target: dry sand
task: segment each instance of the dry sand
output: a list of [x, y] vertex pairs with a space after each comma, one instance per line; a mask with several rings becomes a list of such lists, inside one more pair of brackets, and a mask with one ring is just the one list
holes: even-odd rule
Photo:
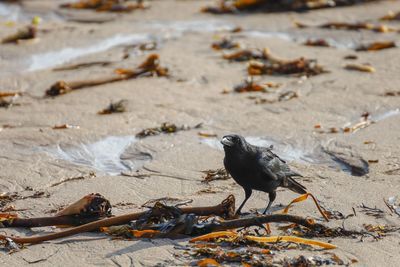
[[[23, 1], [22, 9], [18, 6], [5, 10], [6, 4], [1, 4], [1, 38], [14, 32], [36, 14], [44, 18], [36, 41], [27, 41], [17, 45], [0, 45], [0, 91], [24, 91], [24, 95], [15, 101], [20, 104], [0, 111], [0, 192], [18, 192], [27, 195], [26, 187], [48, 193], [48, 197], [20, 200], [12, 203], [21, 217], [43, 216], [89, 193], [99, 192], [113, 203], [130, 202], [128, 206], [116, 206], [112, 213], [120, 214], [136, 210], [147, 200], [166, 196], [194, 200], [193, 205], [214, 205], [231, 193], [236, 196], [238, 206], [243, 197], [242, 189], [231, 180], [213, 182], [210, 187], [201, 183], [202, 170], [222, 167], [223, 153], [216, 138], [205, 139], [198, 136], [199, 131], [216, 133], [219, 138], [228, 133], [239, 133], [262, 145], [275, 144], [277, 153], [289, 160], [291, 166], [306, 177], [300, 181], [328, 208], [350, 215], [354, 206], [358, 215], [345, 221], [347, 229], [362, 229], [363, 224], [399, 225], [400, 218], [388, 211], [382, 199], [394, 196], [400, 197], [400, 135], [399, 97], [382, 97], [383, 92], [400, 89], [400, 58], [399, 47], [375, 52], [353, 52], [352, 45], [362, 42], [399, 39], [399, 33], [311, 29], [295, 29], [292, 20], [316, 25], [332, 21], [356, 21], [375, 20], [391, 10], [400, 11], [399, 1], [392, 1], [342, 8], [318, 10], [306, 13], [286, 13], [219, 16], [199, 13], [199, 8], [215, 1], [150, 1], [151, 9], [119, 15], [103, 13], [98, 15], [90, 11], [60, 11], [57, 7], [61, 1]], [[155, 266], [185, 265], [189, 262], [179, 256], [183, 251], [173, 249], [176, 244], [186, 244], [187, 240], [143, 240], [135, 241], [113, 240], [101, 234], [89, 233], [28, 247], [14, 254], [1, 253], [0, 264], [4, 266], [21, 266], [34, 263], [40, 266]], [[247, 47], [269, 47], [273, 54], [285, 58], [314, 58], [331, 72], [306, 79], [294, 77], [259, 76], [255, 81], [283, 83], [282, 91], [291, 90], [298, 92], [299, 97], [287, 101], [269, 104], [256, 104], [248, 96], [268, 97], [263, 93], [221, 94], [224, 89], [231, 89], [246, 77], [246, 63], [229, 63], [221, 58], [221, 53], [210, 49], [211, 43], [222, 36], [230, 36]], [[60, 97], [43, 99], [44, 91], [57, 80], [78, 80], [110, 74], [116, 67], [135, 67], [150, 53], [130, 49], [130, 58], [122, 60], [125, 45], [153, 39], [160, 44], [154, 52], [160, 54], [161, 64], [168, 67], [172, 76], [168, 78], [142, 78], [83, 89]], [[336, 238], [331, 241], [339, 247], [334, 252], [347, 262], [355, 258], [360, 266], [400, 266], [400, 235], [398, 231], [378, 241], [367, 239]], [[339, 167], [321, 149], [326, 146], [341, 147], [366, 160], [380, 160], [369, 166], [369, 173], [363, 176], [353, 176]], [[320, 124], [324, 127], [338, 127], [358, 121], [362, 113], [368, 111], [376, 118], [393, 110], [392, 115], [354, 133], [317, 134], [313, 125]], [[192, 126], [202, 122], [204, 128], [136, 140], [134, 135], [144, 128], [157, 126], [165, 121]], [[154, 174], [144, 179], [113, 174], [127, 169], [120, 159], [122, 153], [129, 163], [186, 179], [170, 178]], [[343, 56], [356, 53], [359, 63], [371, 63], [376, 69], [375, 74], [345, 70]], [[104, 67], [98, 66], [68, 71], [51, 71], [55, 66], [109, 59], [117, 63]], [[103, 116], [95, 114], [111, 102], [127, 98], [128, 112]], [[306, 36], [331, 38], [339, 48], [308, 47], [299, 44]], [[56, 13], [87, 18], [89, 16], [116, 19], [102, 24], [69, 22]], [[312, 203], [307, 201], [296, 206], [291, 212], [298, 215], [320, 217]], [[247, 204], [244, 210], [264, 208], [268, 199], [266, 194], [257, 192]], [[357, 206], [363, 204], [385, 210], [385, 216], [379, 219], [363, 214]], [[6, 229], [7, 234], [34, 235], [58, 230], [50, 228], [36, 229]], [[273, 207], [276, 212], [297, 195], [282, 189]], [[278, 253], [277, 257], [323, 254], [315, 251], [294, 250]], [[51, 185], [69, 177], [87, 176], [94, 171], [97, 177]], [[52, 130], [53, 125], [65, 124], [78, 125], [79, 129]], [[226, 31], [240, 25], [245, 32], [231, 34]], [[328, 225], [341, 226], [341, 220], [332, 220]], [[14, 26], [5, 26], [4, 22], [17, 19]], [[209, 187], [216, 193], [197, 193]], [[151, 161], [140, 153], [151, 153]], [[400, 28], [400, 23], [392, 22], [393, 27]]]

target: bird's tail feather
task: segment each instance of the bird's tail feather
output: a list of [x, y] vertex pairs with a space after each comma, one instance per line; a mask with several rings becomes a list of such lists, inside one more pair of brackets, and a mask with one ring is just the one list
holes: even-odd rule
[[295, 192], [300, 194], [304, 194], [307, 193], [306, 189], [307, 188], [296, 181], [292, 178], [290, 177], [286, 177], [285, 181], [283, 186]]

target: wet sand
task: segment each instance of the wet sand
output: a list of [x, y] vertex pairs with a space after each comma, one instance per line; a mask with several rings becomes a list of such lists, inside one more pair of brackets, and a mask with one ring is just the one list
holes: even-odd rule
[[[25, 92], [10, 109], [0, 109], [0, 192], [27, 192], [27, 188], [48, 193], [48, 197], [20, 200], [12, 202], [21, 217], [43, 216], [92, 192], [101, 193], [114, 204], [128, 202], [132, 204], [112, 208], [115, 215], [142, 209], [140, 205], [149, 200], [166, 196], [194, 200], [193, 205], [215, 205], [230, 193], [234, 194], [238, 205], [244, 197], [242, 189], [231, 180], [213, 182], [210, 186], [201, 183], [203, 175], [200, 170], [222, 168], [223, 153], [217, 139], [228, 133], [240, 133], [254, 143], [264, 146], [274, 145], [277, 153], [306, 178], [299, 180], [328, 208], [349, 214], [361, 204], [382, 209], [386, 212], [383, 218], [377, 219], [360, 212], [344, 222], [347, 229], [362, 229], [363, 224], [399, 225], [400, 219], [396, 214], [391, 214], [382, 200], [394, 196], [400, 199], [400, 158], [399, 133], [400, 129], [399, 98], [381, 96], [388, 91], [398, 91], [400, 82], [399, 47], [375, 52], [354, 52], [354, 45], [372, 41], [399, 40], [399, 33], [377, 33], [370, 31], [329, 30], [316, 28], [296, 29], [293, 20], [315, 25], [335, 21], [353, 22], [378, 19], [390, 10], [399, 11], [400, 5], [395, 0], [349, 7], [317, 10], [305, 13], [286, 12], [282, 13], [220, 16], [199, 13], [200, 8], [215, 1], [150, 1], [151, 8], [117, 16], [114, 20], [103, 23], [81, 23], [65, 20], [71, 12], [75, 16], [116, 16], [108, 13], [96, 14], [91, 11], [58, 10], [59, 1], [24, 1], [23, 7], [13, 6], [15, 13], [4, 11], [4, 3], [0, 6], [1, 38], [13, 33], [28, 22], [33, 14], [40, 14], [45, 19], [39, 26], [38, 40], [0, 46], [0, 91], [20, 91]], [[89, 233], [60, 240], [32, 246], [10, 255], [4, 253], [0, 259], [1, 265], [20, 266], [35, 262], [41, 266], [74, 266], [113, 265], [122, 266], [187, 265], [188, 261], [178, 256], [182, 251], [173, 249], [176, 244], [186, 244], [187, 240], [112, 240], [102, 234]], [[211, 42], [228, 35], [248, 48], [269, 48], [275, 56], [291, 59], [302, 56], [315, 59], [330, 72], [309, 78], [286, 76], [258, 76], [254, 81], [283, 83], [280, 91], [296, 91], [300, 97], [276, 103], [255, 104], [248, 96], [269, 97], [264, 93], [221, 94], [224, 89], [230, 90], [247, 77], [246, 63], [231, 63], [221, 58], [222, 53], [211, 49]], [[54, 98], [43, 98], [45, 91], [58, 80], [80, 80], [112, 74], [115, 68], [134, 68], [152, 52], [159, 53], [161, 65], [169, 68], [171, 77], [152, 77], [135, 79], [82, 89]], [[397, 231], [378, 241], [343, 238], [331, 239], [339, 247], [334, 252], [346, 262], [356, 259], [359, 266], [398, 266], [400, 235]], [[354, 176], [324, 151], [332, 146], [358, 159], [379, 161], [369, 164], [368, 174]], [[138, 139], [134, 135], [145, 128], [157, 126], [164, 122], [193, 126], [203, 122], [202, 128]], [[313, 126], [320, 124], [326, 129], [356, 123], [363, 112], [369, 112], [375, 123], [354, 133], [320, 134]], [[343, 59], [348, 54], [357, 54], [357, 63], [370, 63], [376, 70], [375, 74], [346, 70], [342, 67], [351, 61]], [[101, 116], [96, 113], [111, 102], [127, 98], [127, 112]], [[103, 60], [115, 62], [106, 66], [94, 66], [75, 70], [53, 71], [52, 68], [73, 64]], [[320, 218], [312, 203], [307, 201], [292, 208], [292, 214]], [[265, 208], [268, 199], [266, 194], [257, 191], [245, 206], [245, 210]], [[327, 38], [337, 45], [331, 48], [302, 46], [301, 42], [309, 37]], [[144, 179], [119, 175], [120, 171], [137, 171], [147, 173], [142, 166], [176, 178], [161, 176], [154, 173]], [[273, 209], [277, 211], [297, 196], [286, 190], [280, 190]], [[59, 231], [52, 228], [34, 229], [6, 229], [8, 234], [31, 235]], [[320, 251], [290, 250], [278, 253], [277, 258], [305, 255], [321, 255]], [[155, 51], [143, 51], [125, 46], [155, 40], [158, 45]], [[53, 126], [62, 124], [78, 125], [79, 129], [53, 130]], [[52, 186], [61, 180], [82, 175], [88, 178]], [[218, 134], [218, 138], [204, 138], [197, 135], [199, 131]], [[236, 25], [245, 29], [238, 33], [229, 33]], [[327, 225], [340, 226], [341, 220], [333, 220]], [[4, 22], [17, 19], [14, 26], [5, 26]], [[216, 193], [198, 193], [209, 187]], [[400, 28], [400, 22], [391, 22], [392, 27]], [[97, 176], [89, 178], [93, 171]]]

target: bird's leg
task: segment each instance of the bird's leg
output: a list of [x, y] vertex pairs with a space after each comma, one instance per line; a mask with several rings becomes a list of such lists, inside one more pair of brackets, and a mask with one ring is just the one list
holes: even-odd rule
[[276, 192], [274, 191], [272, 192], [270, 192], [269, 195], [269, 202], [266, 208], [263, 213], [264, 214], [266, 214], [267, 210], [268, 211], [276, 197]]
[[245, 194], [245, 198], [241, 205], [239, 207], [237, 211], [236, 212], [237, 215], [240, 215], [241, 214], [241, 210], [247, 201], [250, 197], [252, 193], [252, 189], [246, 188], [244, 188]]

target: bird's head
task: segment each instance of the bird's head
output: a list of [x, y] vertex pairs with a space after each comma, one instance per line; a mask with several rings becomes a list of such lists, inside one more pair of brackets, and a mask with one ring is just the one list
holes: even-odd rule
[[232, 134], [230, 135], [226, 135], [221, 139], [221, 143], [226, 151], [227, 149], [231, 150], [239, 150], [244, 149], [247, 147], [247, 143], [243, 136]]

